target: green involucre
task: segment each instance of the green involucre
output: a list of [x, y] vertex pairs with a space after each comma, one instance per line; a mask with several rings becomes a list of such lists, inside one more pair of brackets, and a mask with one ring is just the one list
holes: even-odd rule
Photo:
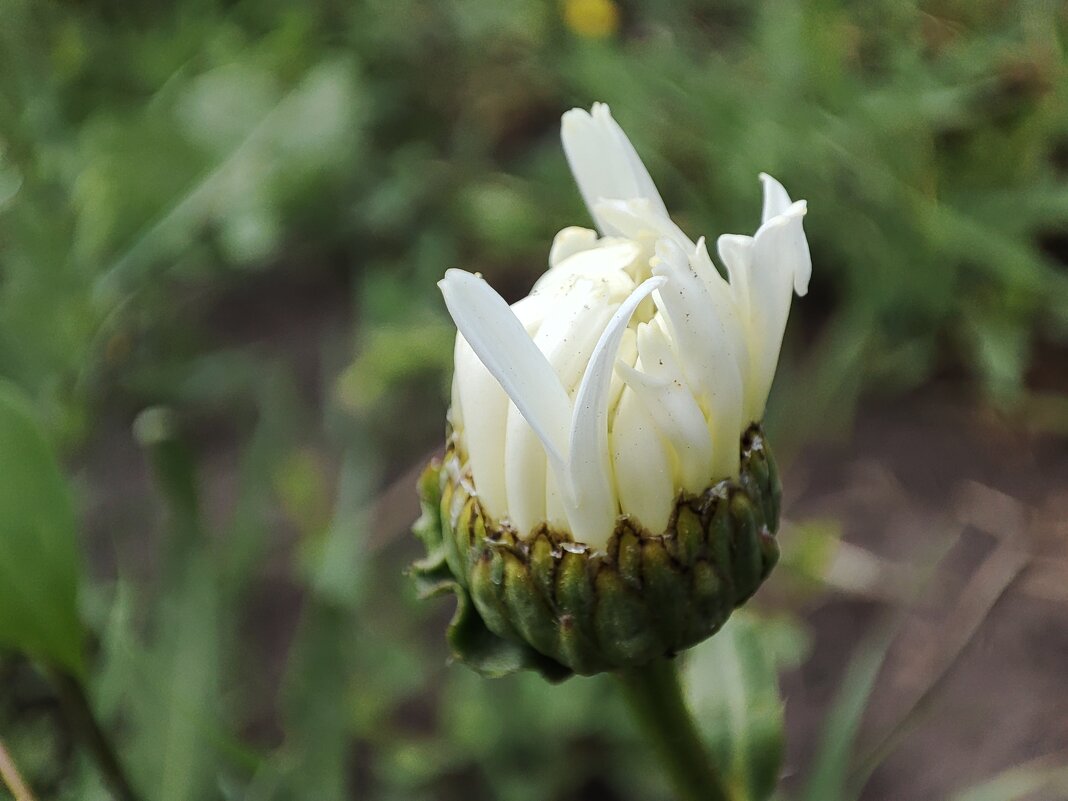
[[510, 525], [491, 520], [483, 511], [463, 453], [453, 437], [443, 461], [430, 463], [418, 486], [424, 513], [414, 529], [427, 546], [428, 556], [412, 567], [424, 596], [451, 591], [458, 596], [458, 607], [447, 636], [455, 657], [483, 674], [498, 676], [523, 668], [536, 669], [553, 680], [642, 665], [695, 645], [718, 631], [734, 609], [752, 596], [778, 560], [777, 531], [781, 490], [775, 465], [759, 427], [753, 425], [741, 440], [741, 472], [738, 480], [717, 482], [698, 495], [679, 495], [666, 531], [654, 534], [629, 517], [621, 516], [604, 552], [574, 542], [569, 534], [542, 526], [524, 540]]

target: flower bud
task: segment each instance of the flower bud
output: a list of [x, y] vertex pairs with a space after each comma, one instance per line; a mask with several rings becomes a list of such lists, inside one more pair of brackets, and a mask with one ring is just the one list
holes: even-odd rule
[[576, 109], [563, 116], [564, 152], [599, 231], [567, 227], [556, 236], [549, 254], [549, 268], [526, 297], [510, 307], [477, 275], [450, 269], [439, 286], [459, 331], [446, 457], [429, 468], [420, 487], [425, 513], [417, 527], [431, 554], [415, 568], [426, 590], [453, 589], [461, 603], [449, 635], [458, 656], [488, 674], [532, 666], [550, 675], [583, 674], [641, 664], [699, 642], [711, 634], [756, 590], [777, 559], [779, 479], [759, 425], [775, 368], [793, 292], [805, 293], [812, 265], [802, 226], [805, 202], [792, 202], [781, 185], [765, 174], [763, 222], [754, 236], [721, 236], [717, 248], [727, 278], [720, 275], [701, 237], [695, 244], [672, 222], [650, 176], [605, 105], [595, 104], [591, 113]]

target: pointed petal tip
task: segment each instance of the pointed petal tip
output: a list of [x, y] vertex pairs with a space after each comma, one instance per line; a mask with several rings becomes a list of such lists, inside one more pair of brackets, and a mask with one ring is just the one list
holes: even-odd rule
[[799, 207], [801, 216], [805, 214], [807, 210], [807, 200], [802, 200], [794, 201], [790, 200], [784, 186], [779, 181], [769, 174], [764, 172], [759, 172], [758, 177], [766, 193], [775, 191], [782, 198], [788, 201], [785, 208], [777, 213], [782, 214], [791, 213], [795, 207]]

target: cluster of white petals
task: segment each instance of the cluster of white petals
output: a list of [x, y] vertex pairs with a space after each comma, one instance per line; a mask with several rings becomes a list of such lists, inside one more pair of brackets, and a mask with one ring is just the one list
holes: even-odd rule
[[569, 165], [599, 232], [575, 227], [563, 229], [552, 243], [548, 269], [527, 296], [510, 307], [480, 276], [453, 268], [439, 284], [458, 330], [451, 421], [469, 459], [474, 488], [487, 515], [527, 536], [542, 524], [570, 532], [576, 541], [598, 549], [606, 544], [621, 514], [631, 516], [652, 531], [664, 530], [679, 491], [698, 493], [717, 481], [738, 476], [740, 439], [748, 425], [761, 419], [774, 374], [793, 293], [805, 295], [812, 267], [802, 224], [806, 202], [794, 202], [771, 176], [761, 175], [764, 193], [762, 221], [754, 236], [723, 235], [716, 245], [727, 279], [716, 269], [703, 238], [693, 242], [672, 222], [646, 168], [605, 105], [596, 103], [590, 112], [576, 108], [562, 116], [562, 141]]

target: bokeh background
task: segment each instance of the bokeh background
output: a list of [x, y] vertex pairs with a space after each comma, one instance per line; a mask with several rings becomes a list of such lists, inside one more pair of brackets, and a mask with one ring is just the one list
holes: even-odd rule
[[[418, 602], [402, 570], [420, 551], [410, 533], [417, 471], [441, 444], [454, 332], [434, 284], [448, 266], [480, 271], [511, 300], [522, 296], [543, 268], [556, 230], [589, 222], [558, 145], [559, 114], [603, 99], [635, 142], [681, 227], [694, 234], [751, 233], [760, 217], [759, 171], [771, 172], [810, 206], [806, 224], [815, 264], [810, 295], [795, 304], [767, 422], [787, 483], [782, 565], [744, 615], [689, 658], [687, 679], [703, 725], [750, 716], [755, 741], [787, 732], [781, 797], [811, 801], [1065, 799], [1068, 788], [1068, 13], [1063, 2], [990, 0], [685, 0], [681, 2], [482, 0], [0, 0], [0, 374], [31, 400], [75, 499], [88, 684], [94, 706], [145, 799], [619, 801], [670, 797], [607, 677], [549, 685], [533, 675], [488, 681], [448, 661], [443, 632], [451, 601]], [[0, 652], [0, 736], [38, 799], [107, 799], [39, 667], [10, 647]], [[756, 648], [765, 669], [736, 671], [731, 660]]]

